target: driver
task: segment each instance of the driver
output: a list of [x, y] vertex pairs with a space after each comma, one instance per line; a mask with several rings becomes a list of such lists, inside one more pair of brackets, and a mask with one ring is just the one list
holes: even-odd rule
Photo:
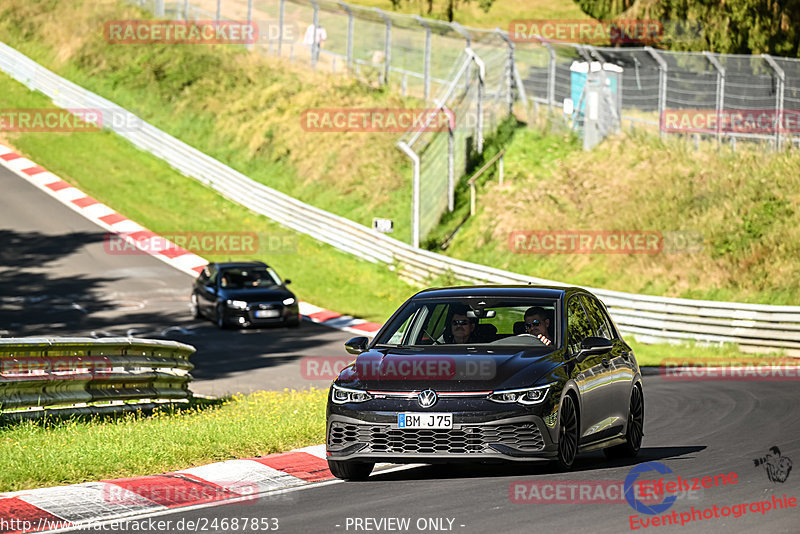
[[547, 312], [541, 307], [536, 306], [528, 309], [524, 315], [524, 326], [527, 333], [535, 336], [546, 345], [552, 344], [552, 340], [549, 339], [550, 320], [547, 316]]
[[465, 344], [473, 341], [472, 336], [475, 329], [475, 321], [467, 317], [468, 306], [463, 305], [456, 305], [453, 309], [450, 325], [453, 343], [460, 344]]

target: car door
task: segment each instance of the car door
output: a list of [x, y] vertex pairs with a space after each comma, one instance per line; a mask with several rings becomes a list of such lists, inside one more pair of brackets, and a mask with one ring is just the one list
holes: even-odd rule
[[217, 296], [217, 286], [218, 270], [215, 265], [209, 264], [204, 269], [197, 282], [198, 305], [207, 317], [211, 316], [215, 311]]
[[609, 435], [614, 435], [622, 431], [627, 417], [629, 407], [630, 393], [634, 372], [632, 365], [628, 357], [629, 348], [617, 334], [602, 304], [593, 295], [582, 294], [581, 299], [590, 321], [594, 336], [601, 337], [612, 341], [612, 351], [601, 357], [605, 376], [602, 391], [601, 403], [604, 408], [603, 427], [601, 431]]
[[603, 386], [605, 378], [605, 369], [602, 363], [604, 355], [590, 355], [579, 360], [578, 355], [581, 349], [581, 343], [585, 338], [593, 335], [591, 324], [578, 294], [573, 294], [567, 302], [567, 350], [574, 367], [571, 373], [580, 393], [580, 424], [581, 444], [593, 441], [600, 427], [606, 411], [602, 405], [602, 399], [604, 395]]

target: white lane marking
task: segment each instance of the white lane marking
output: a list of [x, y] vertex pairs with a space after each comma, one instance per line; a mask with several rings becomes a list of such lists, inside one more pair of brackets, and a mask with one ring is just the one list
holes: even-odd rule
[[222, 462], [186, 469], [177, 472], [192, 475], [220, 486], [239, 494], [251, 496], [278, 489], [290, 487], [306, 483], [302, 479], [252, 460], [230, 460]]
[[97, 482], [91, 482], [82, 484], [32, 490], [27, 494], [17, 495], [18, 498], [55, 516], [71, 522], [88, 521], [110, 517], [117, 517], [167, 510], [165, 507], [128, 490], [112, 484]]

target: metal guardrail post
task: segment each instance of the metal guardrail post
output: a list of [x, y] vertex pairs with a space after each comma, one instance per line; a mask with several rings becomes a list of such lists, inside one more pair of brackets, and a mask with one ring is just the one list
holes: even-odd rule
[[724, 108], [724, 100], [726, 73], [726, 69], [721, 64], [715, 55], [707, 51], [703, 51], [704, 55], [714, 67], [717, 73], [716, 104], [716, 134], [717, 144], [721, 143], [722, 137], [722, 115]]
[[426, 33], [425, 44], [423, 73], [424, 95], [424, 99], [427, 103], [430, 99], [430, 64], [431, 42], [431, 29], [427, 22], [418, 15], [414, 15], [414, 19], [424, 28]]
[[222, 16], [221, 13], [221, 8], [222, 0], [217, 0], [216, 15], [216, 19], [214, 19], [218, 22], [220, 21]]
[[385, 12], [378, 8], [374, 8], [374, 9], [384, 21], [385, 25], [385, 32], [384, 55], [385, 64], [384, 65], [383, 84], [389, 84], [389, 78], [391, 59], [391, 30], [392, 26], [391, 19], [387, 16]]
[[163, 17], [165, 14], [165, 9], [164, 0], [156, 0], [155, 2], [154, 11], [154, 15], [157, 17]]
[[545, 46], [549, 54], [548, 68], [547, 89], [548, 115], [551, 115], [554, 111], [556, 106], [555, 97], [556, 65], [556, 58], [555, 51], [552, 45], [539, 35], [535, 36], [543, 46]]
[[413, 168], [412, 197], [412, 247], [416, 249], [419, 248], [420, 234], [420, 201], [419, 197], [420, 181], [420, 158], [404, 141], [398, 141], [397, 146], [412, 160]]
[[248, 25], [252, 23], [253, 2], [253, 0], [248, 0], [247, 13], [247, 23]]
[[343, 9], [344, 9], [348, 16], [348, 26], [346, 50], [347, 66], [352, 68], [353, 62], [353, 49], [354, 27], [354, 15], [349, 5], [339, 0], [338, 5]]
[[776, 150], [780, 151], [782, 147], [782, 141], [781, 130], [783, 123], [784, 102], [785, 82], [785, 72], [769, 54], [762, 54], [762, 56], [776, 73], [777, 79], [776, 104], [775, 103], [776, 112], [775, 125], [776, 123], [775, 140]]
[[658, 102], [659, 124], [659, 132], [662, 139], [667, 135], [664, 128], [664, 115], [666, 107], [667, 80], [668, 66], [665, 60], [651, 47], [643, 47], [659, 65], [659, 91]]
[[312, 69], [315, 70], [319, 56], [319, 50], [320, 44], [318, 41], [319, 17], [319, 7], [316, 0], [309, 0], [313, 6], [313, 22], [312, 20], [313, 29], [311, 49], [311, 59]]
[[277, 55], [280, 57], [282, 53], [282, 46], [284, 30], [285, 10], [285, 0], [280, 0], [279, 9], [279, 31], [277, 51]]
[[184, 0], [184, 20], [188, 21], [189, 19], [189, 0]]

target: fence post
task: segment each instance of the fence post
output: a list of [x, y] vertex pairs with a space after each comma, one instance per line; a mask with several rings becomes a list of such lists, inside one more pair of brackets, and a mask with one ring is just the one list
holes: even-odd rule
[[391, 20], [380, 8], [373, 8], [381, 17], [385, 23], [385, 34], [384, 57], [385, 62], [384, 67], [383, 84], [389, 84], [389, 78], [391, 55]]
[[[449, 23], [450, 27], [454, 29], [464, 37], [466, 42], [465, 49], [471, 49], [471, 34], [462, 26], [458, 22]], [[465, 78], [465, 93], [469, 90], [469, 86], [472, 73], [471, 70], [471, 64], [470, 64], [467, 71], [467, 75]]]
[[776, 104], [775, 103], [776, 112], [775, 125], [776, 123], [775, 140], [776, 150], [780, 151], [782, 146], [781, 128], [783, 123], [784, 102], [785, 80], [785, 75], [784, 71], [770, 55], [766, 54], [762, 54], [762, 56], [776, 73], [777, 79]]
[[282, 53], [282, 47], [284, 28], [285, 1], [286, 0], [280, 0], [279, 9], [279, 35], [278, 40], [277, 55], [280, 57]]
[[353, 46], [354, 24], [354, 17], [353, 13], [348, 4], [346, 4], [343, 2], [339, 1], [338, 4], [341, 8], [345, 10], [348, 16], [348, 23], [347, 46], [346, 52], [347, 58], [347, 66], [352, 68], [353, 60]]
[[724, 108], [724, 96], [725, 88], [726, 70], [720, 63], [715, 55], [704, 50], [703, 53], [716, 70], [717, 74], [716, 110], [716, 135], [718, 145], [721, 141], [722, 131], [722, 115]]
[[184, 0], [184, 20], [188, 21], [189, 19], [189, 0]]
[[319, 22], [319, 7], [316, 0], [310, 0], [313, 6], [313, 22], [312, 20], [313, 29], [311, 49], [311, 57], [312, 69], [315, 70], [319, 56], [319, 47], [320, 47], [317, 36], [318, 36]]
[[216, 20], [218, 23], [221, 19], [221, 8], [222, 0], [217, 0], [216, 15]]
[[[248, 27], [252, 26], [252, 18], [253, 4], [253, 0], [248, 0], [247, 17], [247, 23]], [[254, 41], [253, 43], [249, 43], [247, 46], [248, 49], [253, 49], [255, 44]]]
[[455, 114], [444, 104], [442, 104], [437, 112], [444, 112], [447, 114], [448, 132], [448, 212], [454, 212], [454, 193], [455, 187], [454, 164], [454, 155], [455, 149], [454, 142]]
[[419, 196], [420, 176], [420, 157], [403, 141], [398, 141], [397, 146], [412, 160], [413, 168], [412, 197], [412, 247], [419, 248], [420, 232], [420, 222], [419, 218], [420, 208]]
[[424, 79], [424, 100], [427, 102], [430, 98], [430, 63], [431, 41], [431, 29], [427, 22], [418, 15], [414, 15], [414, 19], [425, 29], [426, 35], [425, 41], [424, 64], [423, 81]]
[[547, 48], [549, 54], [548, 69], [547, 92], [547, 100], [549, 104], [548, 109], [548, 115], [551, 115], [554, 111], [556, 105], [555, 100], [555, 90], [556, 68], [556, 58], [555, 51], [552, 45], [539, 36], [536, 37], [539, 38], [541, 44]]
[[658, 101], [659, 127], [660, 135], [662, 139], [665, 137], [666, 133], [664, 129], [664, 116], [666, 105], [667, 79], [668, 66], [665, 60], [651, 47], [648, 46], [644, 48], [659, 65], [659, 96]]
[[514, 97], [513, 93], [514, 83], [515, 64], [514, 57], [515, 48], [514, 44], [503, 30], [497, 27], [495, 31], [498, 35], [506, 44], [508, 48], [508, 54], [506, 66], [506, 98], [508, 109], [508, 114], [513, 114]]
[[483, 100], [485, 73], [485, 64], [481, 59], [471, 48], [467, 48], [466, 52], [477, 65], [478, 67], [478, 75], [479, 79], [477, 95], [477, 107], [476, 134], [476, 150], [478, 154], [482, 154], [484, 141], [483, 134]]
[[162, 17], [165, 15], [165, 11], [164, 0], [156, 0], [155, 2], [154, 11], [154, 15], [157, 17]]

